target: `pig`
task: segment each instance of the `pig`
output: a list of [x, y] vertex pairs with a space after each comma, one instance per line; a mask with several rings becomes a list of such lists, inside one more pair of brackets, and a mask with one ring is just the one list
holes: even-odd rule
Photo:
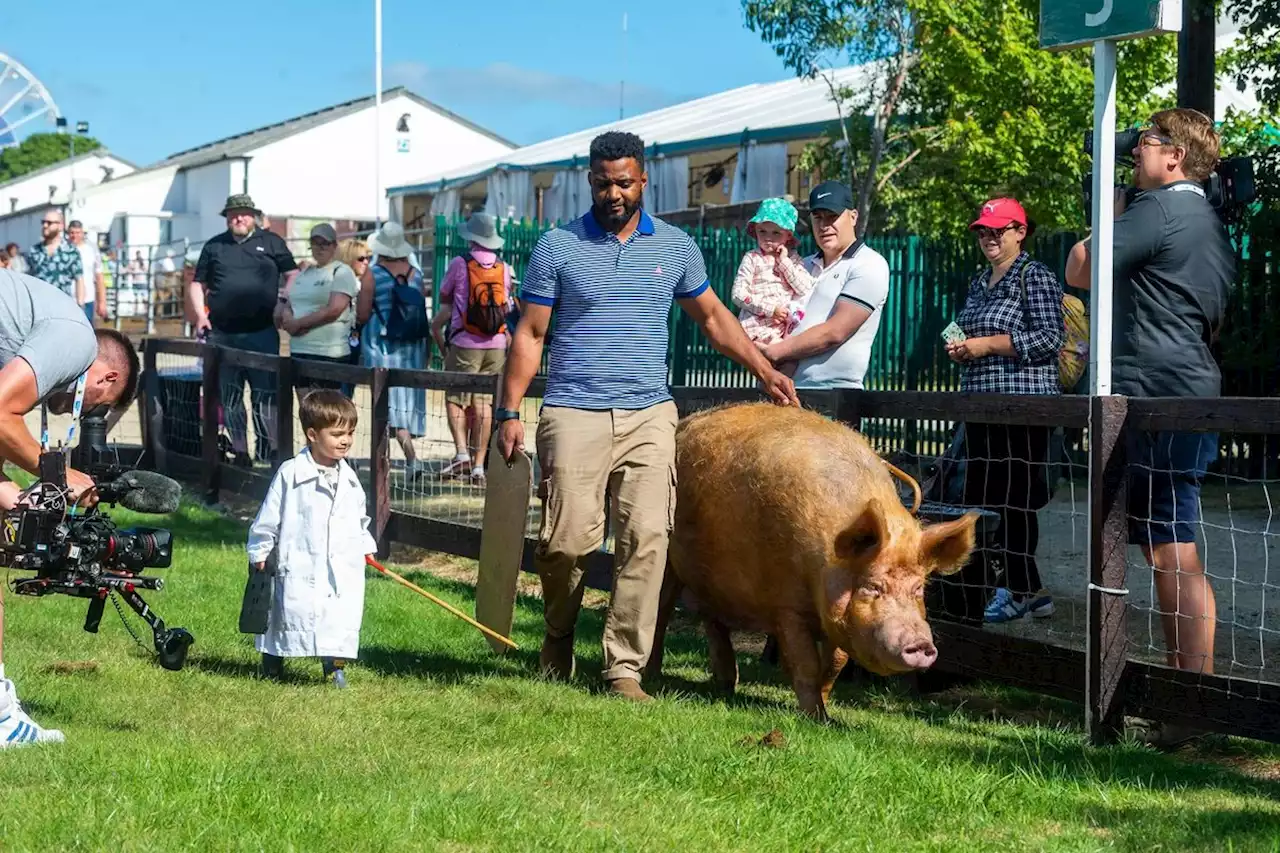
[[648, 676], [660, 675], [664, 634], [676, 601], [687, 590], [705, 624], [714, 682], [730, 694], [737, 686], [738, 670], [729, 630], [763, 631], [776, 637], [802, 713], [821, 721], [829, 719], [826, 706], [833, 684], [850, 657], [872, 673], [887, 675], [926, 670], [938, 655], [925, 615], [924, 586], [930, 575], [958, 572], [975, 548], [976, 512], [946, 523], [923, 525], [903, 505], [886, 466], [859, 432], [814, 411], [762, 402], [719, 406], [687, 417], [678, 424], [676, 443], [676, 503], [652, 652], [646, 670]]

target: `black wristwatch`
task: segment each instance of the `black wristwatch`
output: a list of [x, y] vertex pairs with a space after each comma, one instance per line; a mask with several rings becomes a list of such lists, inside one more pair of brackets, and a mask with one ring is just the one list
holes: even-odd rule
[[515, 410], [500, 407], [495, 409], [494, 420], [499, 423], [509, 420], [516, 420], [520, 419], [520, 413]]

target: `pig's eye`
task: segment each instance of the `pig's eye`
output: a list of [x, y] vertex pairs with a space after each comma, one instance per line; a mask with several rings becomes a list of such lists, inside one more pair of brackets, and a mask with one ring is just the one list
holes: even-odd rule
[[873, 598], [878, 597], [883, 594], [884, 589], [882, 584], [871, 582], [860, 587], [859, 592], [860, 596]]

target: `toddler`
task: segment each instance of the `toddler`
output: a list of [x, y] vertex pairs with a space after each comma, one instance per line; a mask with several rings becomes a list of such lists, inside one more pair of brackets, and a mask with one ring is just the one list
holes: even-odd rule
[[[765, 199], [747, 227], [748, 234], [757, 240], [757, 247], [744, 255], [736, 275], [731, 298], [742, 309], [738, 319], [753, 342], [768, 345], [787, 337], [803, 317], [803, 308], [814, 286], [814, 280], [793, 248], [797, 243], [794, 233], [798, 215], [794, 206], [783, 198]], [[794, 372], [794, 362], [785, 366]]]
[[274, 586], [266, 633], [257, 636], [255, 646], [262, 655], [263, 674], [271, 679], [283, 677], [284, 657], [320, 657], [325, 678], [338, 687], [345, 687], [344, 662], [357, 656], [363, 611], [366, 557], [377, 550], [370, 532], [365, 493], [354, 469], [346, 461], [359, 415], [353, 402], [336, 390], [320, 389], [308, 393], [300, 403], [299, 415], [308, 446], [280, 466], [248, 534], [248, 556], [253, 569], [265, 572], [269, 556], [275, 555]]

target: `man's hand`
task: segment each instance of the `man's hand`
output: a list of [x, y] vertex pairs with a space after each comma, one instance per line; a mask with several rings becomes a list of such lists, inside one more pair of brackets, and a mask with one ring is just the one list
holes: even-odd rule
[[85, 474], [74, 469], [68, 468], [66, 473], [67, 477], [67, 484], [74, 502], [78, 505], [82, 505], [88, 508], [96, 505], [99, 499], [95, 489], [95, 484], [92, 478]]
[[775, 369], [771, 368], [764, 372], [761, 378], [762, 386], [774, 403], [781, 406], [800, 405], [793, 380]]
[[514, 458], [515, 452], [524, 452], [524, 425], [520, 419], [511, 419], [502, 422], [499, 431], [498, 447], [502, 458], [509, 463]]
[[95, 306], [95, 312], [99, 318], [104, 320], [108, 319], [109, 312], [105, 300], [99, 300]]
[[1127, 188], [1123, 187], [1116, 187], [1114, 191], [1114, 217], [1119, 218], [1124, 212], [1126, 208], [1127, 194]]
[[197, 319], [195, 323], [195, 330], [197, 337], [211, 330], [211, 323], [207, 315], [202, 314]]
[[263, 562], [258, 562], [253, 564], [254, 569], [259, 572], [265, 571], [266, 564], [264, 560]]

